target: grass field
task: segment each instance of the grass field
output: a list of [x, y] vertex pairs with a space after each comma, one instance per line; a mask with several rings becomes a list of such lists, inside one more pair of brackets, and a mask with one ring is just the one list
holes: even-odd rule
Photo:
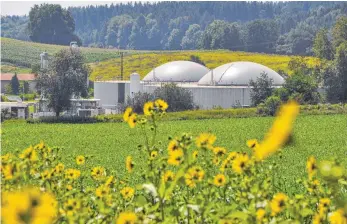
[[[141, 156], [137, 150], [137, 145], [142, 143], [143, 139], [139, 129], [131, 129], [124, 123], [71, 124], [28, 124], [24, 122], [9, 122], [2, 124], [2, 154], [24, 149], [31, 144], [36, 144], [42, 139], [50, 146], [59, 146], [64, 147], [63, 158], [64, 163], [73, 165], [75, 156], [81, 154], [94, 156], [92, 163], [87, 166], [99, 165], [115, 169], [122, 176], [125, 172], [124, 161], [127, 155], [132, 155], [138, 166], [141, 166]], [[347, 166], [347, 140], [346, 115], [319, 115], [311, 116], [303, 115], [298, 117], [294, 129], [294, 143], [284, 148], [282, 158], [277, 155], [270, 158], [269, 162], [275, 162], [280, 165], [276, 175], [277, 185], [282, 191], [290, 193], [302, 191], [295, 182], [296, 178], [305, 175], [305, 164], [308, 156], [313, 155], [319, 160], [328, 159], [334, 156], [339, 157]], [[196, 135], [202, 132], [211, 131], [217, 135], [216, 145], [225, 147], [229, 150], [242, 151], [248, 151], [245, 141], [252, 138], [262, 139], [274, 119], [270, 117], [262, 117], [258, 118], [247, 118], [213, 119], [201, 121], [194, 120], [161, 122], [159, 126], [160, 138], [163, 142], [162, 148], [166, 148], [168, 135], [176, 136], [186, 132]]]
[[[124, 57], [124, 71], [125, 79], [128, 79], [130, 74], [135, 72], [139, 73], [142, 78], [154, 68], [167, 62], [179, 60], [189, 60], [191, 55], [198, 55], [208, 68], [212, 69], [224, 64], [237, 61], [249, 61], [259, 63], [269, 67], [276, 71], [282, 70], [289, 73], [288, 68], [288, 63], [291, 58], [290, 56], [276, 55], [262, 54], [242, 52], [220, 51], [176, 51], [171, 52], [164, 51], [158, 52], [138, 54], [130, 54]], [[120, 58], [116, 58], [105, 61], [91, 64], [92, 69], [91, 80], [109, 80], [120, 75]], [[308, 64], [311, 65], [318, 63], [318, 59], [311, 57], [306, 57]]]

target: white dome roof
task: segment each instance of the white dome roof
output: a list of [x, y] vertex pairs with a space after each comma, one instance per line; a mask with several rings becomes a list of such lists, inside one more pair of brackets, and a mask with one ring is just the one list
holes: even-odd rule
[[168, 82], [198, 82], [209, 70], [204, 66], [194, 62], [188, 61], [172, 61], [174, 62], [169, 62], [159, 66], [154, 69], [146, 75], [143, 79], [145, 81]]
[[[284, 79], [275, 71], [267, 67], [257, 63], [244, 61], [234, 62], [222, 65], [214, 69], [213, 70], [213, 79], [215, 85], [240, 85], [245, 86], [249, 85], [250, 80], [252, 79], [255, 81], [263, 72], [267, 73], [268, 77], [273, 79], [273, 85], [281, 85], [284, 83]], [[199, 80], [198, 85], [211, 85], [211, 71], [209, 71], [204, 77]]]

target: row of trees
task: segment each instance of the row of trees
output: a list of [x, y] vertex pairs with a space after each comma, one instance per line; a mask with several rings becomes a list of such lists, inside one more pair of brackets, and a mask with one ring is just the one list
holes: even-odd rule
[[2, 36], [22, 38], [23, 28], [23, 20], [27, 20], [27, 33], [33, 41], [46, 43], [67, 44], [71, 41], [80, 38], [84, 46], [115, 47], [133, 49], [146, 49], [157, 50], [168, 49], [172, 50], [183, 49], [226, 49], [273, 53], [311, 55], [312, 51], [313, 40], [316, 33], [322, 27], [330, 28], [339, 16], [347, 13], [347, 4], [343, 2], [171, 2], [139, 3], [81, 7], [71, 7], [67, 10], [55, 5], [46, 4], [33, 7], [28, 17], [2, 17]]

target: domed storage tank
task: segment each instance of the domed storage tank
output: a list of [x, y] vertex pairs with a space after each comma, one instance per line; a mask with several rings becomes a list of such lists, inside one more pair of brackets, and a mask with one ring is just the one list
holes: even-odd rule
[[172, 61], [174, 62], [169, 62], [159, 66], [154, 69], [146, 75], [143, 79], [143, 81], [162, 82], [198, 82], [209, 70], [204, 66], [200, 64], [194, 62], [188, 61]]
[[222, 65], [210, 71], [203, 77], [199, 80], [198, 85], [215, 85], [228, 86], [230, 85], [245, 86], [249, 85], [250, 80], [252, 79], [255, 81], [263, 72], [267, 73], [268, 77], [273, 79], [273, 85], [278, 86], [282, 85], [284, 83], [284, 79], [275, 71], [263, 65], [257, 63], [244, 61], [234, 62]]

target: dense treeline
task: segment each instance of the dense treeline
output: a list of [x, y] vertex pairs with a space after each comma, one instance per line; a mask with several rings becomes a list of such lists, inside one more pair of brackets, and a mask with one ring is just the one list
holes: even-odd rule
[[[105, 5], [101, 6], [73, 7], [68, 8], [75, 22], [75, 33], [85, 46], [106, 47], [112, 47], [126, 49], [174, 50], [183, 49], [224, 49], [271, 53], [312, 55], [313, 39], [320, 28], [326, 28], [330, 35], [331, 28], [339, 16], [347, 14], [347, 3], [343, 2], [169, 2], [147, 3], [138, 2], [134, 3]], [[12, 17], [2, 17], [2, 36], [18, 38], [22, 38], [14, 30], [19, 28], [11, 27], [10, 23], [14, 24]], [[20, 19], [25, 20], [25, 16]]]

